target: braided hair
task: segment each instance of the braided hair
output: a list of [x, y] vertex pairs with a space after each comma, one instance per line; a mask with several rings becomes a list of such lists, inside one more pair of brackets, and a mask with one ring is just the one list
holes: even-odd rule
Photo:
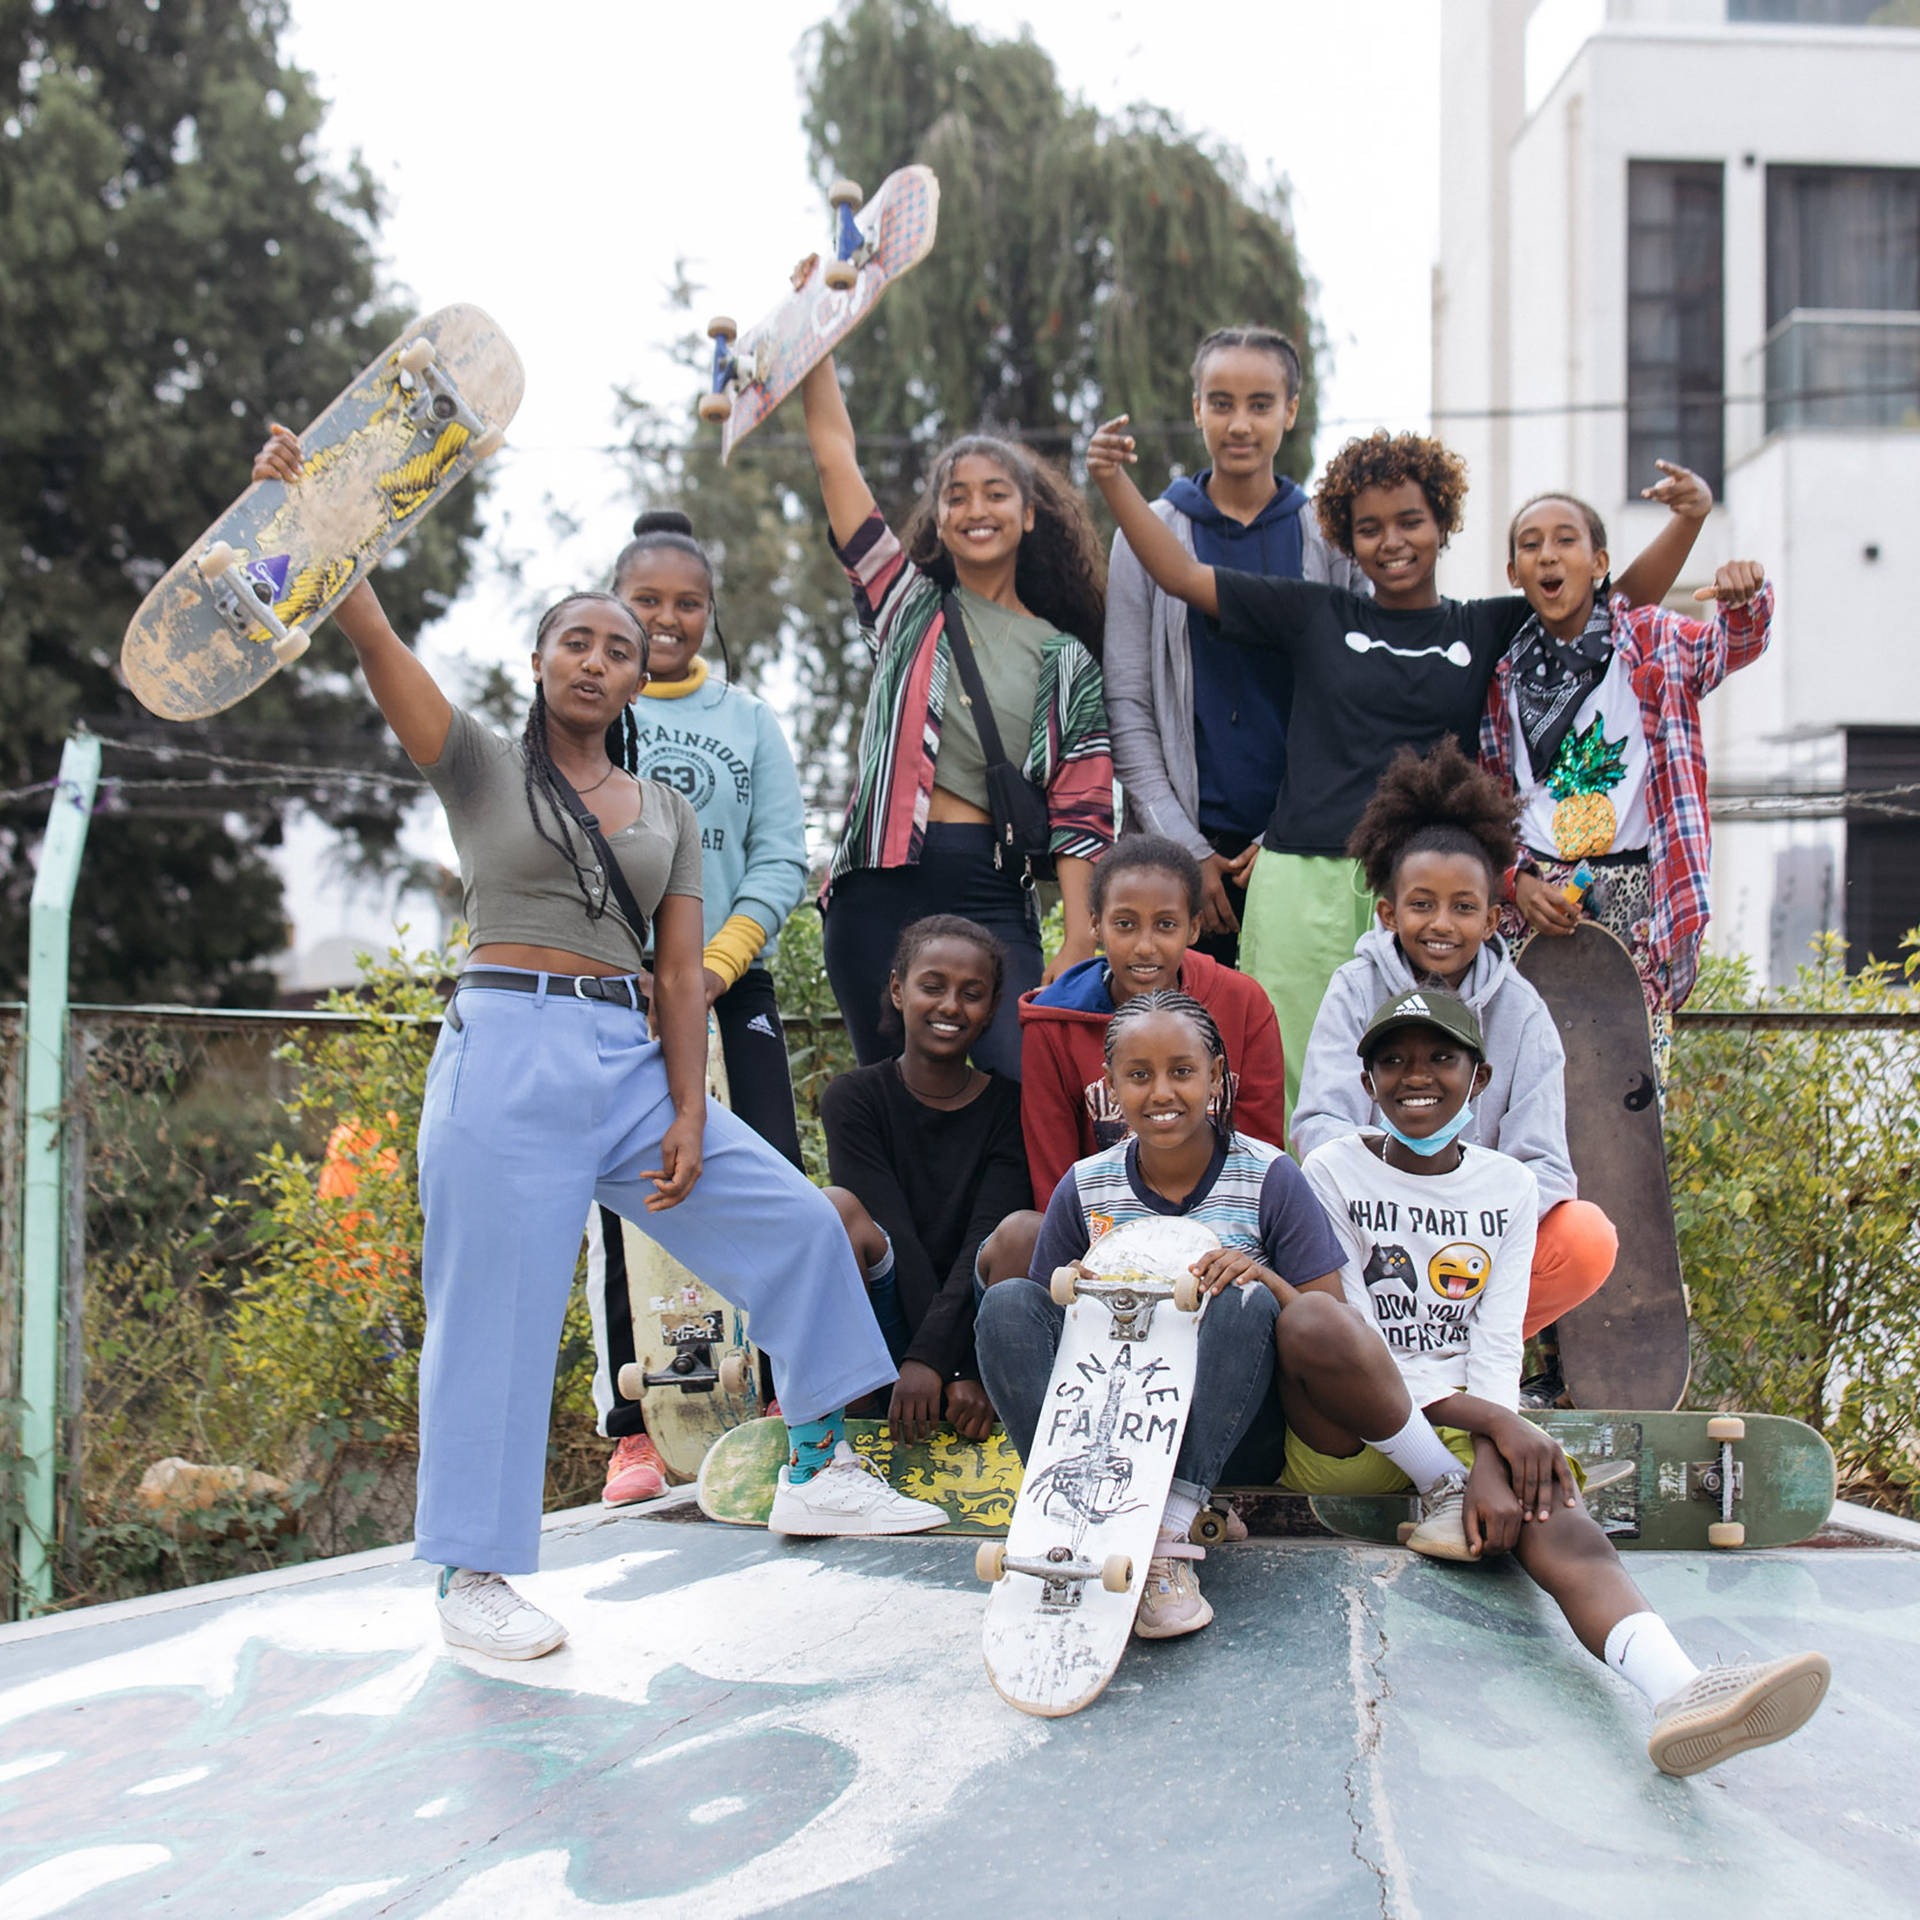
[[[548, 743], [547, 710], [543, 687], [537, 679], [522, 738], [527, 806], [536, 832], [568, 862], [590, 919], [605, 917], [607, 898], [596, 899], [587, 868], [576, 853], [570, 829], [571, 816], [562, 797]], [[636, 721], [629, 705], [606, 729], [605, 748], [614, 766], [637, 777], [639, 766], [639, 741]], [[588, 590], [567, 595], [544, 612], [536, 628], [535, 651], [539, 651], [567, 609], [584, 601], [615, 606], [638, 627], [633, 610], [611, 593]], [[648, 654], [647, 635], [640, 629], [641, 665], [644, 678]], [[550, 831], [543, 817], [543, 804], [557, 831]]]
[[1346, 852], [1363, 866], [1367, 883], [1378, 898], [1391, 900], [1399, 868], [1410, 855], [1427, 852], [1470, 857], [1486, 868], [1493, 897], [1499, 898], [1503, 875], [1517, 857], [1518, 794], [1505, 783], [1467, 758], [1449, 737], [1422, 756], [1403, 744], [1386, 770], [1348, 840]]
[[629, 569], [648, 553], [663, 551], [679, 552], [697, 561], [706, 576], [710, 605], [709, 622], [718, 645], [729, 682], [734, 678], [731, 661], [720, 620], [711, 559], [694, 536], [692, 520], [683, 512], [669, 508], [645, 511], [633, 521], [632, 537], [617, 557], [612, 570], [611, 591], [619, 596]]
[[1159, 1013], [1187, 1018], [1197, 1030], [1209, 1059], [1221, 1062], [1221, 1091], [1210, 1107], [1210, 1119], [1218, 1137], [1230, 1146], [1234, 1132], [1234, 1077], [1226, 1063], [1226, 1049], [1216, 1021], [1204, 1005], [1183, 990], [1167, 988], [1136, 995], [1123, 1002], [1108, 1022], [1104, 1044], [1104, 1061], [1110, 1075], [1119, 1037], [1133, 1024]]
[[1201, 393], [1206, 362], [1217, 350], [1246, 349], [1267, 355], [1279, 363], [1285, 380], [1288, 401], [1298, 399], [1302, 386], [1302, 368], [1298, 350], [1290, 338], [1277, 330], [1253, 324], [1243, 324], [1215, 328], [1200, 343], [1192, 365], [1192, 378], [1195, 395]]

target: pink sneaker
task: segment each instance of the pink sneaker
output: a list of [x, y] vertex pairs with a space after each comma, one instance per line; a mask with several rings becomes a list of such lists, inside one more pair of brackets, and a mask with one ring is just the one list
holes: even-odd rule
[[610, 1461], [603, 1493], [603, 1505], [622, 1506], [658, 1498], [668, 1489], [665, 1468], [650, 1436], [643, 1433], [619, 1439]]

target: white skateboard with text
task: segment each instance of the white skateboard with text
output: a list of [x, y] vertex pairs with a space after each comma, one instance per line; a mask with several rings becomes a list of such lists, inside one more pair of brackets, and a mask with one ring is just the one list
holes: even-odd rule
[[1096, 1280], [1063, 1267], [1052, 1281], [1054, 1299], [1067, 1308], [1064, 1328], [1007, 1539], [984, 1542], [975, 1561], [981, 1577], [992, 1582], [983, 1627], [983, 1653], [992, 1684], [1011, 1705], [1035, 1715], [1062, 1716], [1089, 1704], [1110, 1680], [1131, 1634], [1184, 1429], [1195, 1377], [1200, 1296], [1190, 1265], [1220, 1244], [1210, 1228], [1170, 1216], [1129, 1222], [1096, 1240], [1081, 1264]]

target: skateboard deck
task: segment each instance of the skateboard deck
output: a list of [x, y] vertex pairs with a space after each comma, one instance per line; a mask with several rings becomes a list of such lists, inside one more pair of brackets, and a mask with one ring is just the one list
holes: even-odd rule
[[[621, 1368], [617, 1381], [622, 1397], [640, 1402], [645, 1424], [672, 1482], [693, 1481], [709, 1448], [722, 1434], [746, 1422], [758, 1422], [762, 1411], [757, 1358], [747, 1333], [745, 1315], [673, 1257], [636, 1224], [621, 1221], [635, 1359]], [[730, 1098], [717, 1021], [708, 1013], [708, 1092], [724, 1106]]]
[[736, 340], [733, 321], [717, 317], [708, 327], [715, 344], [710, 390], [701, 403], [702, 418], [722, 422], [721, 459], [726, 464], [736, 446], [766, 419], [812, 369], [863, 322], [887, 287], [930, 254], [936, 235], [939, 187], [931, 168], [916, 164], [889, 174], [871, 200], [861, 205], [852, 183], [836, 182], [833, 189], [834, 241], [824, 266], [815, 255], [800, 286], [789, 292], [771, 312]]
[[1062, 1270], [1054, 1297], [1067, 1307], [1064, 1328], [1006, 1541], [983, 1544], [976, 1569], [991, 1582], [983, 1626], [983, 1654], [992, 1685], [1012, 1706], [1052, 1718], [1082, 1709], [1104, 1689], [1127, 1645], [1141, 1599], [1186, 1419], [1195, 1375], [1199, 1313], [1193, 1310], [1191, 1263], [1220, 1244], [1209, 1228], [1174, 1217], [1129, 1222], [1096, 1240], [1081, 1265], [1102, 1277], [1091, 1282]]
[[[1002, 1429], [996, 1426], [985, 1441], [971, 1441], [942, 1423], [925, 1443], [894, 1442], [884, 1419], [848, 1419], [844, 1436], [857, 1452], [874, 1464], [895, 1490], [944, 1508], [949, 1521], [932, 1532], [956, 1535], [1003, 1535], [1011, 1517], [1021, 1477], [1019, 1457]], [[733, 1428], [717, 1437], [699, 1470], [698, 1503], [707, 1517], [728, 1524], [764, 1527], [771, 1509], [778, 1474], [789, 1458], [789, 1435], [783, 1420], [763, 1417]]]
[[[1586, 1498], [1588, 1509], [1620, 1551], [1697, 1551], [1709, 1548], [1772, 1547], [1794, 1544], [1815, 1534], [1830, 1516], [1837, 1489], [1833, 1455], [1824, 1437], [1803, 1423], [1781, 1416], [1585, 1410], [1532, 1415], [1593, 1476]], [[1312, 1513], [1330, 1530], [1349, 1537], [1392, 1544], [1413, 1510], [1409, 1497], [1313, 1498]], [[1620, 1463], [1630, 1463], [1631, 1471], [1611, 1478]]]
[[159, 717], [181, 721], [206, 717], [234, 705], [304, 651], [312, 629], [447, 492], [497, 447], [522, 398], [525, 377], [518, 355], [495, 323], [476, 306], [448, 306], [413, 322], [300, 434], [306, 471], [292, 486], [274, 479], [251, 484], [154, 586], [127, 627], [120, 659], [129, 685], [142, 704]]
[[1560, 1367], [1576, 1407], [1676, 1408], [1684, 1396], [1690, 1371], [1688, 1321], [1644, 996], [1628, 951], [1612, 933], [1590, 920], [1565, 937], [1534, 937], [1519, 956], [1518, 968], [1544, 998], [1565, 1048], [1567, 1146], [1582, 1198], [1604, 1209], [1620, 1236], [1617, 1263], [1605, 1286], [1559, 1321]]

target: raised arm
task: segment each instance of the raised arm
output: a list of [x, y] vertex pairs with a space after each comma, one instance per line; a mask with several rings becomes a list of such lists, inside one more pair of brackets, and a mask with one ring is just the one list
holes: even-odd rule
[[1124, 468], [1137, 460], [1134, 439], [1123, 430], [1130, 416], [1121, 415], [1101, 425], [1088, 447], [1088, 475], [1099, 489], [1135, 557], [1161, 590], [1212, 617], [1220, 611], [1213, 568], [1198, 562], [1182, 546], [1176, 535], [1157, 517]]
[[833, 540], [844, 548], [874, 511], [876, 502], [859, 468], [854, 430], [841, 390], [833, 358], [829, 355], [813, 367], [800, 386], [808, 442], [819, 478]]
[[1664, 478], [1642, 491], [1642, 498], [1669, 506], [1670, 519], [1633, 561], [1615, 578], [1614, 585], [1633, 606], [1658, 605], [1672, 588], [1690, 554], [1713, 503], [1712, 490], [1699, 475], [1675, 463], [1657, 461]]
[[[371, 694], [404, 751], [416, 765], [431, 766], [439, 760], [451, 725], [452, 707], [424, 665], [400, 639], [386, 617], [369, 580], [363, 580], [338, 604], [333, 616], [355, 650]], [[304, 460], [297, 437], [285, 427], [271, 422], [269, 440], [255, 456], [251, 475], [255, 481], [278, 480], [291, 487], [300, 484]]]

